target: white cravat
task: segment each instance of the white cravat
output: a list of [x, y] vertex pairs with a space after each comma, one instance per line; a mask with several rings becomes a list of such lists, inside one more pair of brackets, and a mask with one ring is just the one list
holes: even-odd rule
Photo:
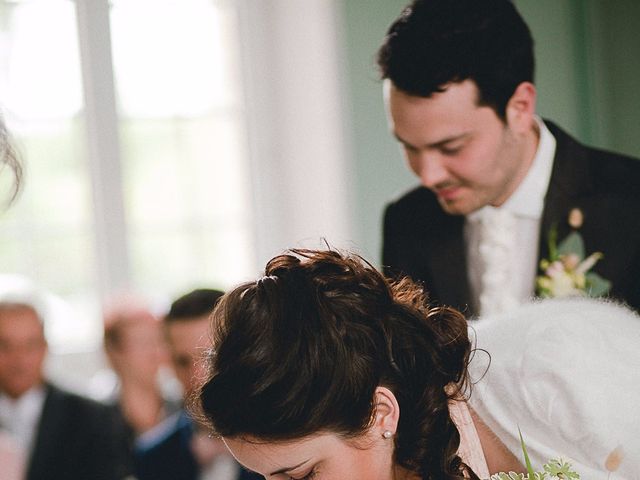
[[38, 425], [45, 399], [45, 392], [42, 386], [32, 388], [17, 399], [13, 399], [0, 392], [0, 460], [0, 479], [4, 479], [2, 467], [6, 467], [5, 475], [7, 479], [19, 478], [10, 475], [19, 475], [27, 469], [26, 461], [33, 446]]
[[516, 249], [514, 232], [516, 225], [515, 216], [508, 210], [491, 207], [485, 207], [478, 212], [473, 221], [478, 223], [479, 239], [477, 247], [479, 268], [474, 273], [480, 278], [475, 278], [473, 283], [483, 286], [478, 293], [478, 306], [482, 315], [497, 313], [511, 309], [518, 304], [517, 292], [515, 287], [516, 283], [511, 280], [513, 276], [513, 265], [511, 259], [511, 253]]
[[533, 292], [537, 267], [540, 222], [544, 204], [544, 198], [549, 184], [556, 144], [555, 139], [541, 120], [536, 117], [539, 134], [539, 142], [535, 156], [527, 174], [510, 198], [500, 207], [487, 206], [466, 216], [465, 223], [465, 236], [468, 264], [468, 274], [473, 304], [480, 315], [494, 314], [504, 312], [529, 299]]

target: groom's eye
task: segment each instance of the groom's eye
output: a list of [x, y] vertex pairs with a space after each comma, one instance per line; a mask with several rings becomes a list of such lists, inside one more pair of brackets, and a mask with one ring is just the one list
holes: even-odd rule
[[464, 145], [455, 145], [451, 146], [441, 146], [440, 150], [442, 154], [450, 156], [458, 154], [463, 149]]

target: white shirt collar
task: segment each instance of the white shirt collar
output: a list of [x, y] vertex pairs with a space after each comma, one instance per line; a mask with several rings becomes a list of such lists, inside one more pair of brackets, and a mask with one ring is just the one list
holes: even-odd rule
[[23, 448], [27, 451], [31, 448], [35, 433], [42, 411], [46, 395], [45, 389], [41, 384], [30, 389], [17, 399], [12, 399], [3, 393], [0, 393], [0, 424], [12, 434]]
[[544, 200], [550, 180], [557, 142], [540, 117], [534, 116], [539, 132], [539, 140], [537, 150], [532, 163], [524, 179], [514, 192], [501, 207], [511, 212], [517, 216], [539, 219], [541, 217], [544, 205]]

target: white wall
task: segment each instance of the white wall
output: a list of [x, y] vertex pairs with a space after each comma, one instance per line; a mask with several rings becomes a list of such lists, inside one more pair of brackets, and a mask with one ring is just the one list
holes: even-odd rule
[[259, 2], [248, 0], [243, 2], [243, 43], [249, 142], [254, 200], [258, 267], [262, 268], [267, 259], [289, 247], [309, 246], [318, 247], [322, 237], [336, 247], [351, 246], [353, 220], [351, 212], [349, 160], [347, 154], [342, 103], [343, 91], [339, 67], [342, 48], [338, 43], [339, 25], [334, 2], [327, 0], [305, 0], [304, 5], [290, 0], [266, 0]]

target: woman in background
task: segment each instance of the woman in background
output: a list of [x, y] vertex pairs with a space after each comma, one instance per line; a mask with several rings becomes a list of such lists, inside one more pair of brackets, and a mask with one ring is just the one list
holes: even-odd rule
[[241, 285], [225, 295], [213, 314], [213, 338], [208, 381], [202, 386], [199, 399], [204, 417], [244, 466], [272, 479], [361, 480], [487, 478], [492, 471], [522, 471], [521, 465], [466, 405], [467, 366], [471, 350], [465, 317], [451, 308], [429, 308], [422, 290], [408, 280], [392, 284], [361, 258], [330, 251], [297, 251], [273, 258], [267, 265], [264, 278]]
[[114, 405], [124, 420], [132, 442], [135, 438], [151, 429], [180, 408], [180, 390], [169, 388], [171, 383], [166, 371], [168, 355], [165, 344], [160, 320], [145, 306], [131, 299], [124, 299], [110, 306], [104, 314], [104, 346], [106, 355], [113, 372], [110, 376], [102, 374], [95, 377], [92, 386], [92, 396], [97, 399]]

